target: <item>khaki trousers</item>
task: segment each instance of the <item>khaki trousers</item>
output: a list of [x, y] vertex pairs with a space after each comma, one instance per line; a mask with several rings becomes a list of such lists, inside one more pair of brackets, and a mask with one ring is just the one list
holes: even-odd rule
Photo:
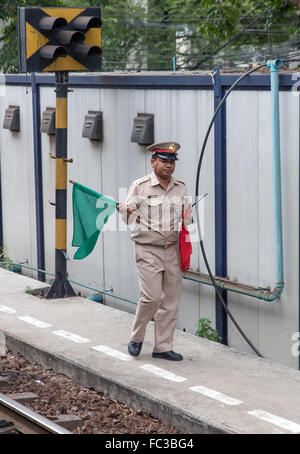
[[173, 349], [173, 340], [178, 311], [178, 304], [181, 294], [183, 274], [180, 267], [180, 257], [177, 243], [166, 249], [162, 247], [149, 245], [143, 245], [135, 242], [135, 255], [137, 267], [139, 283], [141, 291], [141, 297], [138, 304], [131, 340], [135, 342], [143, 342], [147, 325], [154, 316], [154, 331], [155, 343], [153, 351], [158, 352], [168, 351]]

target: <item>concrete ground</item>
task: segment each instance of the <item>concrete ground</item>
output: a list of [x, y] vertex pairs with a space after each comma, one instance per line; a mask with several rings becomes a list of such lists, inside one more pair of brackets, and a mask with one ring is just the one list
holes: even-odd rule
[[44, 283], [0, 268], [0, 332], [4, 333], [9, 350], [21, 352], [27, 359], [36, 361], [42, 365], [63, 373], [85, 386], [92, 387], [136, 409], [140, 409], [182, 429], [185, 433], [286, 434], [300, 433], [300, 375], [298, 371], [271, 361], [256, 357], [180, 331], [176, 331], [174, 349], [185, 357], [183, 361], [175, 362], [152, 358], [153, 336], [153, 323], [149, 326], [140, 356], [136, 359], [128, 355], [127, 347], [134, 316], [81, 297], [49, 300], [39, 298], [25, 291], [46, 287]]

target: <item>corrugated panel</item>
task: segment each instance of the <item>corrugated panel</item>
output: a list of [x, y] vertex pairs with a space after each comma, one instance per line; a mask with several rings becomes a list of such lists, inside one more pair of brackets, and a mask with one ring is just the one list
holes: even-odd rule
[[[227, 106], [228, 224], [228, 273], [230, 278], [254, 285], [275, 287], [274, 201], [273, 192], [271, 102], [269, 92], [235, 92], [230, 95]], [[298, 143], [298, 100], [289, 93], [280, 93], [281, 125], [281, 150], [284, 260], [285, 272], [285, 288], [279, 301], [268, 303], [245, 296], [228, 292], [229, 307], [251, 340], [263, 355], [271, 359], [279, 359], [293, 367], [297, 367], [298, 358], [292, 357], [291, 346], [291, 333], [297, 331], [298, 307]], [[233, 325], [229, 321], [229, 344], [245, 351], [251, 351]]]
[[[104, 113], [104, 139], [102, 153], [102, 165], [103, 191], [105, 195], [109, 195], [118, 201], [124, 202], [131, 182], [141, 176], [145, 175], [145, 147], [131, 142], [131, 133], [134, 119], [138, 112], [144, 112], [144, 91], [110, 90], [101, 90], [101, 107]], [[104, 262], [105, 284], [106, 288], [113, 288], [115, 294], [137, 302], [139, 298], [139, 292], [132, 243], [130, 239], [130, 229], [121, 219], [118, 213], [115, 213], [112, 219], [120, 233], [114, 231], [106, 231], [102, 239], [104, 247]], [[137, 309], [135, 305], [117, 300], [110, 299], [109, 303], [133, 312]]]
[[[55, 273], [55, 206], [51, 206], [49, 202], [55, 203], [55, 160], [50, 158], [49, 153], [55, 156], [55, 135], [50, 136], [46, 133], [41, 134], [42, 158], [43, 197], [44, 219], [44, 231], [45, 253], [45, 269], [50, 273]], [[40, 87], [40, 107], [41, 117], [46, 107], [51, 107], [55, 108], [55, 93], [52, 87]], [[46, 281], [52, 278], [46, 275]]]
[[[35, 218], [34, 172], [33, 161], [32, 124], [32, 113], [31, 90], [26, 94], [24, 87], [6, 87], [6, 97], [0, 96], [1, 117], [1, 147], [1, 169], [2, 187], [4, 254], [13, 260], [24, 261], [28, 260], [29, 263], [36, 263]], [[6, 108], [10, 105], [20, 105], [20, 116], [21, 128], [20, 132], [12, 132], [6, 129], [2, 129], [3, 120]], [[32, 275], [30, 271], [26, 270], [25, 274]]]

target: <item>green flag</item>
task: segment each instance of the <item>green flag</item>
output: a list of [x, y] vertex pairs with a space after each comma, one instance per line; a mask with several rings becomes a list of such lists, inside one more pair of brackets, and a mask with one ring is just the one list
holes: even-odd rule
[[100, 233], [104, 225], [115, 210], [118, 203], [112, 199], [104, 196], [74, 181], [73, 186], [72, 200], [73, 204], [73, 235], [72, 246], [79, 247], [74, 256], [74, 259], [82, 259], [88, 256], [94, 248]]

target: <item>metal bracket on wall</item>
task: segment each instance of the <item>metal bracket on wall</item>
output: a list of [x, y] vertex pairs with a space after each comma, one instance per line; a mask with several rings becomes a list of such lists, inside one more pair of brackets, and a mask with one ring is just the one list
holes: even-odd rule
[[[73, 159], [71, 157], [70, 159], [62, 158], [62, 159], [64, 162], [73, 163]], [[53, 159], [58, 159], [58, 158], [50, 153], [49, 152], [49, 156]]]

